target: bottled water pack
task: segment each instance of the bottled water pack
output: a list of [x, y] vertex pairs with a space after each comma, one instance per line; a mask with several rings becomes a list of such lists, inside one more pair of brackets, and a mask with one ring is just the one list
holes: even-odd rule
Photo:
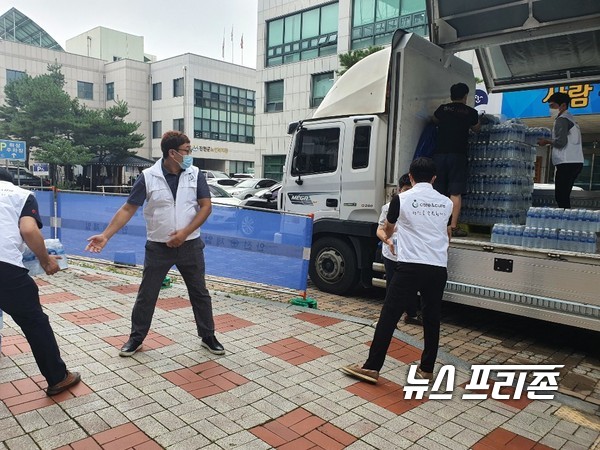
[[[49, 255], [54, 255], [61, 256], [61, 259], [56, 260], [61, 270], [68, 269], [68, 264], [63, 245], [58, 239], [46, 239], [45, 244]], [[25, 247], [23, 253], [23, 264], [29, 271], [29, 276], [34, 276], [42, 274], [46, 274], [34, 253], [26, 246]]]

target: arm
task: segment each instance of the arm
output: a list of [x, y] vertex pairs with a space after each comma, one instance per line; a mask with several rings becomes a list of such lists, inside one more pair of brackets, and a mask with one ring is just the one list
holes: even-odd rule
[[556, 120], [554, 124], [554, 134], [555, 138], [554, 140], [542, 139], [538, 139], [538, 145], [551, 145], [555, 148], [559, 149], [563, 149], [566, 145], [568, 140], [568, 132], [572, 125], [570, 121], [567, 119], [559, 117]]
[[88, 238], [89, 243], [86, 247], [86, 250], [94, 253], [99, 253], [107, 243], [110, 238], [119, 231], [122, 227], [126, 225], [133, 216], [137, 210], [139, 206], [128, 203], [125, 203], [115, 214], [106, 228], [101, 234], [95, 235]]
[[203, 225], [210, 215], [212, 211], [212, 204], [210, 198], [200, 198], [198, 201], [199, 209], [196, 215], [190, 224], [187, 226], [170, 234], [170, 239], [165, 243], [169, 247], [178, 247], [182, 245], [190, 234]]
[[41, 266], [48, 275], [51, 275], [59, 271], [59, 267], [57, 261], [60, 257], [48, 255], [43, 236], [40, 231], [36, 220], [32, 217], [28, 216], [20, 217], [19, 224], [20, 233], [27, 245], [39, 260]]

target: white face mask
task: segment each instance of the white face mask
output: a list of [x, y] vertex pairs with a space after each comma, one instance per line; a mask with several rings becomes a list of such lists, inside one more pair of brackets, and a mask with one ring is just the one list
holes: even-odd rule
[[560, 111], [558, 110], [560, 109], [550, 108], [550, 114], [551, 118], [556, 119], [558, 116]]

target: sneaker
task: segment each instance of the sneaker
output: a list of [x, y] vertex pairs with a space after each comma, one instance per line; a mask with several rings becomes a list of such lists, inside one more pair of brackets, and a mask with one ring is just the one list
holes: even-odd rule
[[134, 354], [142, 348], [142, 343], [134, 340], [131, 337], [122, 347], [119, 352], [119, 356], [126, 357], [132, 356]]
[[217, 355], [221, 355], [225, 354], [225, 350], [223, 346], [219, 342], [214, 335], [212, 336], [202, 338], [201, 342], [201, 346], [207, 349], [212, 353]]
[[409, 317], [407, 314], [404, 318], [404, 322], [405, 324], [414, 325], [423, 326], [423, 324], [422, 319], [418, 316], [413, 317]]
[[366, 381], [374, 384], [378, 382], [379, 372], [375, 370], [365, 369], [356, 364], [353, 365], [346, 366], [339, 368], [342, 372], [354, 378], [356, 378], [362, 381]]
[[52, 386], [49, 386], [46, 391], [47, 396], [53, 396], [65, 391], [66, 390], [75, 385], [81, 381], [81, 375], [77, 372], [71, 372], [67, 370], [65, 378], [60, 382]]
[[467, 237], [468, 235], [468, 233], [462, 229], [458, 227], [454, 228], [453, 227], [451, 231], [452, 237]]
[[422, 368], [418, 367], [416, 371], [416, 373], [415, 377], [419, 379], [426, 379], [432, 381], [433, 379], [433, 372], [426, 372], [420, 369]]

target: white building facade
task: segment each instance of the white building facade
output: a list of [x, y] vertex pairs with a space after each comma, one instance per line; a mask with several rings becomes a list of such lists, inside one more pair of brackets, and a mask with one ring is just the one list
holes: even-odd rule
[[400, 27], [423, 35], [427, 33], [425, 0], [274, 0], [258, 0], [257, 82], [256, 153], [256, 172], [270, 178], [281, 179], [285, 157], [289, 144], [287, 126], [290, 122], [310, 118], [335, 80], [340, 66], [338, 55], [356, 49], [389, 44], [394, 31]]

